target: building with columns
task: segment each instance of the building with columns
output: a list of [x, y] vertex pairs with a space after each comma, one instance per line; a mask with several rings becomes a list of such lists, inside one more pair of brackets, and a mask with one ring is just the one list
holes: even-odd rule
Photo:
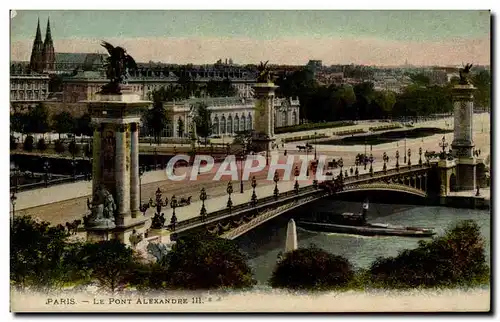
[[32, 73], [26, 70], [21, 69], [14, 74], [10, 74], [10, 100], [12, 108], [15, 110], [27, 108], [34, 106], [39, 103], [44, 101], [48, 98], [49, 92], [49, 76], [45, 74]]
[[[220, 97], [218, 98], [193, 98], [185, 100], [165, 103], [165, 108], [170, 110], [172, 117], [172, 122], [165, 131], [163, 136], [170, 137], [189, 137], [189, 131], [192, 120], [192, 106], [198, 103], [206, 103], [210, 112], [213, 129], [212, 136], [233, 136], [240, 131], [255, 129], [254, 118], [255, 103], [254, 99], [247, 99], [236, 97]], [[293, 99], [275, 98], [274, 104], [275, 108], [274, 115], [275, 127], [289, 126], [299, 124], [299, 103], [298, 99]], [[182, 120], [183, 128], [181, 132], [179, 130], [179, 120]]]

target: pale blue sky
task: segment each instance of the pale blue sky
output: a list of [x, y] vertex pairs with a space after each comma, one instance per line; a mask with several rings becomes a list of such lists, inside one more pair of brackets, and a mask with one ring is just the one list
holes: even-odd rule
[[490, 11], [281, 11], [81, 11], [17, 11], [11, 21], [11, 60], [29, 60], [38, 17], [44, 37], [48, 17], [50, 17], [52, 34], [56, 52], [103, 52], [99, 41], [106, 40], [115, 45], [124, 46], [137, 60], [144, 61], [150, 60], [174, 63], [212, 63], [221, 58], [231, 58], [238, 63], [253, 63], [263, 60], [269, 60], [273, 63], [302, 64], [311, 59], [320, 59], [326, 63], [401, 64], [407, 60], [413, 64], [459, 64], [464, 61], [486, 64], [490, 63]]
[[45, 29], [46, 20], [50, 15], [53, 35], [57, 39], [69, 38], [144, 37], [243, 37], [262, 39], [289, 37], [337, 37], [362, 38], [367, 37], [388, 40], [414, 40], [418, 41], [448, 39], [453, 37], [474, 38], [487, 37], [490, 31], [489, 11], [483, 11], [17, 11], [17, 15], [11, 20], [11, 35], [13, 41], [33, 39], [37, 17], [41, 20], [42, 30]]

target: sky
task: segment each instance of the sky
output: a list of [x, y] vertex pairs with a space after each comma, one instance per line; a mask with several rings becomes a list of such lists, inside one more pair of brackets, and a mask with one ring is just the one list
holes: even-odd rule
[[168, 11], [32, 11], [16, 10], [11, 13], [11, 60], [29, 60], [38, 18], [39, 18], [44, 39], [47, 21], [50, 16], [51, 31], [56, 52], [105, 52], [99, 44], [103, 40], [122, 46], [138, 61], [145, 62], [152, 60], [168, 63], [213, 63], [218, 59], [232, 58], [235, 63], [247, 64], [267, 60], [271, 63], [286, 64], [305, 64], [310, 59], [322, 60], [324, 64], [402, 65], [406, 62], [416, 65], [459, 65], [465, 62], [480, 64], [490, 64], [490, 11], [332, 11]]

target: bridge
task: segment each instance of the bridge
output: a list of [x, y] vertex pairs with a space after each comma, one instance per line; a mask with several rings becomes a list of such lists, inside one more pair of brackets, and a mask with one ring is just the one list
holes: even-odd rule
[[[202, 216], [197, 216], [178, 222], [174, 228], [170, 225], [166, 227], [172, 241], [183, 235], [194, 233], [208, 233], [229, 239], [235, 239], [265, 222], [287, 212], [323, 198], [337, 194], [343, 194], [358, 191], [392, 191], [405, 193], [424, 198], [428, 196], [428, 182], [429, 172], [438, 167], [436, 163], [413, 166], [405, 166], [384, 171], [380, 171], [345, 177], [341, 180], [343, 186], [335, 191], [323, 188], [317, 181], [310, 185], [302, 187], [295, 187], [295, 189], [240, 204], [215, 211]], [[330, 176], [323, 183], [329, 183], [334, 182]]]

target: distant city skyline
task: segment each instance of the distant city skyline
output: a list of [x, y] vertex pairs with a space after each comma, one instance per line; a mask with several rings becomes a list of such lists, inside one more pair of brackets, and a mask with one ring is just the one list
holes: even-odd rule
[[325, 65], [340, 64], [384, 65], [389, 66], [404, 65], [406, 61], [413, 65], [459, 65], [466, 62], [484, 65], [490, 65], [490, 11], [480, 11], [87, 11], [23, 11], [11, 13], [11, 60], [29, 60], [38, 18], [44, 36], [47, 20], [50, 16], [52, 36], [56, 52], [106, 52], [100, 45], [101, 39], [124, 47], [137, 61], [146, 62], [209, 64], [221, 59], [232, 58], [236, 64], [256, 63], [262, 60], [268, 60], [274, 64], [305, 65], [309, 59], [322, 60]]

